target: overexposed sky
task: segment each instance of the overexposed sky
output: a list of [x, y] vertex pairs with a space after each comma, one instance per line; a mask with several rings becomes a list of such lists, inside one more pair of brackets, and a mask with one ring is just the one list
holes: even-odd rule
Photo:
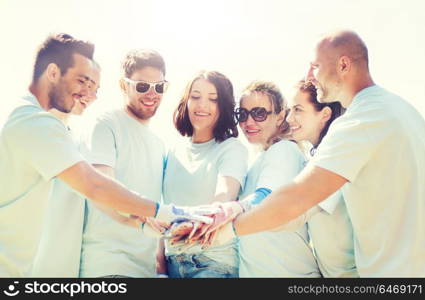
[[166, 62], [168, 79], [172, 84], [151, 124], [165, 137], [175, 135], [171, 120], [171, 115], [187, 81], [197, 70], [208, 69], [220, 71], [232, 80], [237, 95], [251, 80], [259, 79], [271, 80], [278, 83], [285, 95], [294, 83], [304, 75], [307, 70], [314, 42], [318, 35], [334, 29], [351, 29], [357, 31], [367, 44], [369, 51], [371, 72], [376, 83], [399, 94], [411, 103], [425, 116], [425, 0], [311, 0], [297, 1], [275, 0], [250, 1], [234, 0], [210, 0], [146, 1], [126, 0], [114, 1], [0, 0], [0, 67], [1, 98], [0, 111], [0, 124], [2, 124], [14, 102], [25, 93], [30, 81], [36, 47], [52, 32], [66, 32], [78, 38], [88, 39], [96, 45], [95, 57], [102, 67], [101, 87], [98, 100], [88, 111], [86, 117], [77, 121], [84, 127], [84, 120], [92, 117], [103, 110], [119, 106], [123, 100], [118, 85], [120, 62], [126, 52], [133, 48], [154, 48], [162, 54]]

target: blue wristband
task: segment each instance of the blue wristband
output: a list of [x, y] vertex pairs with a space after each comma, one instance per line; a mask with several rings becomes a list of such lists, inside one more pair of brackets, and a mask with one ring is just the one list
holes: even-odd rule
[[263, 199], [267, 197], [272, 191], [270, 189], [266, 188], [259, 188], [255, 190], [255, 196], [253, 200], [251, 202], [252, 205], [256, 205], [261, 203]]

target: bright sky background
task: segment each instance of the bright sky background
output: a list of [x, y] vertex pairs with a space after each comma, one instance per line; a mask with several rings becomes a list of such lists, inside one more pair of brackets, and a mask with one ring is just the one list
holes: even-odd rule
[[[308, 0], [300, 1], [272, 0], [251, 1], [233, 0], [194, 0], [146, 1], [126, 0], [114, 1], [0, 0], [0, 36], [2, 40], [0, 50], [0, 81], [1, 85], [0, 124], [2, 124], [14, 102], [25, 93], [30, 81], [36, 47], [52, 32], [66, 32], [76, 37], [90, 40], [96, 45], [95, 58], [102, 66], [101, 87], [98, 100], [86, 113], [86, 120], [106, 109], [119, 106], [123, 101], [118, 85], [120, 63], [125, 53], [132, 48], [154, 48], [162, 54], [166, 62], [168, 79], [171, 85], [156, 116], [152, 120], [152, 125], [167, 140], [176, 134], [171, 121], [172, 113], [188, 79], [198, 70], [209, 69], [220, 71], [232, 80], [237, 94], [253, 79], [271, 80], [277, 83], [286, 95], [293, 84], [306, 73], [316, 37], [321, 34], [337, 28], [356, 30], [368, 45], [371, 71], [376, 83], [402, 96], [411, 103], [425, 116], [425, 0]], [[78, 121], [84, 129], [84, 119]]]

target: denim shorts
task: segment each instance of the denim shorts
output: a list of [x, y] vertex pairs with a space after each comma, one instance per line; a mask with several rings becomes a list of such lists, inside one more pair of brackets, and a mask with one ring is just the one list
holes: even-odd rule
[[169, 277], [172, 278], [234, 278], [238, 277], [238, 268], [225, 264], [217, 262], [216, 260], [211, 259], [203, 254], [186, 254], [173, 255], [166, 257]]

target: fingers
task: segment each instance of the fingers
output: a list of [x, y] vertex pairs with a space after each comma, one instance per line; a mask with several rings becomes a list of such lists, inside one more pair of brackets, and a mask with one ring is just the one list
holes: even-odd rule
[[233, 220], [237, 215], [235, 214], [230, 214], [230, 215], [223, 212], [224, 213], [217, 214], [214, 219], [214, 223], [213, 223], [205, 234], [210, 234], [225, 225], [229, 222]]
[[189, 234], [189, 235], [186, 240], [186, 243], [189, 243], [192, 238], [195, 234], [198, 229], [201, 225], [201, 223], [199, 222], [195, 222], [192, 230]]
[[215, 231], [211, 233], [209, 238], [208, 243], [209, 246], [213, 245], [215, 241], [218, 234], [218, 230]]
[[189, 208], [185, 207], [178, 208], [186, 213], [180, 213], [181, 217], [173, 220], [171, 228], [166, 231], [165, 238], [169, 239], [172, 244], [178, 243], [184, 241], [185, 244], [193, 244], [198, 241], [206, 246], [212, 244], [216, 236], [216, 231], [221, 227], [233, 219], [233, 214], [231, 209], [227, 209], [222, 203], [207, 205]]
[[174, 223], [167, 231], [164, 236], [166, 239], [170, 239], [170, 241], [172, 244], [179, 241], [184, 239], [187, 235], [189, 235], [195, 225], [192, 222], [188, 221], [183, 221], [178, 223]]
[[204, 234], [207, 232], [211, 225], [206, 224], [202, 224], [202, 225], [198, 231], [197, 233], [190, 237], [189, 236], [190, 242], [194, 241], [198, 241], [199, 239], [203, 238]]
[[206, 246], [210, 235], [210, 233], [205, 233], [201, 238], [203, 239], [200, 242], [200, 244], [204, 245], [203, 246], [203, 250]]
[[222, 215], [217, 215], [214, 222], [208, 229], [205, 233], [205, 235], [209, 235], [213, 232], [217, 230], [218, 228], [222, 226], [228, 222], [224, 216]]
[[173, 237], [168, 240], [170, 240], [170, 244], [173, 246], [178, 243], [180, 242], [184, 242], [185, 236], [184, 236], [178, 235], [180, 236], [173, 236]]
[[195, 224], [192, 222], [186, 222], [176, 226], [177, 227], [173, 230], [172, 231], [172, 235], [176, 235], [187, 236], [189, 233], [190, 235], [191, 230], [195, 228]]
[[157, 231], [161, 233], [162, 233], [169, 227], [166, 224], [166, 223], [156, 220], [152, 218], [146, 218], [146, 224], [148, 224], [152, 228]]
[[189, 215], [184, 217], [193, 221], [197, 221], [202, 222], [207, 224], [211, 224], [213, 221], [214, 220], [210, 217], [203, 215]]

